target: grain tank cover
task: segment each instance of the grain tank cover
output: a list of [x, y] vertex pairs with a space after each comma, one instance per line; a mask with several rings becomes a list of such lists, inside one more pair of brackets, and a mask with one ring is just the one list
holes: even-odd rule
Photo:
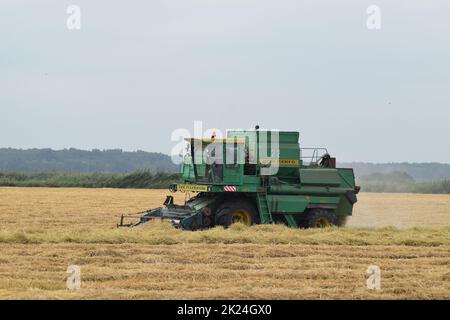
[[299, 133], [292, 131], [279, 131], [257, 130], [232, 130], [227, 132], [227, 138], [231, 139], [235, 138], [245, 140], [245, 146], [246, 160], [250, 163], [256, 164], [258, 168], [264, 167], [276, 163], [280, 169], [275, 175], [289, 177], [294, 180], [298, 178], [298, 169], [300, 165]]

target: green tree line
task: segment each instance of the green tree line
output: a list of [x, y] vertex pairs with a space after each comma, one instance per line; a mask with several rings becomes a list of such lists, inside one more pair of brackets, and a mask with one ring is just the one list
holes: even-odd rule
[[74, 149], [55, 150], [49, 149], [26, 149], [0, 148], [0, 172], [70, 172], [93, 173], [99, 172], [110, 173], [128, 173], [140, 170], [174, 172], [178, 172], [178, 167], [171, 160], [169, 156], [161, 153], [157, 153], [141, 151], [127, 152], [120, 149], [106, 150], [96, 150], [89, 151]]
[[70, 187], [93, 188], [136, 188], [140, 189], [144, 188], [151, 189], [167, 188], [172, 183], [178, 182], [179, 178], [179, 174], [175, 173], [170, 173], [160, 172], [154, 173], [150, 171], [138, 171], [131, 173], [57, 173], [53, 172], [33, 173], [17, 173], [13, 172], [5, 173], [0, 173], [0, 186], [21, 187]]
[[450, 164], [442, 163], [373, 163], [351, 162], [349, 163], [338, 163], [339, 167], [346, 167], [353, 168], [356, 176], [358, 177], [369, 176], [373, 174], [389, 174], [401, 172], [405, 173], [412, 177], [416, 181], [425, 181], [450, 180]]
[[[172, 183], [180, 182], [180, 176], [176, 173], [170, 173], [160, 172], [156, 173], [149, 171], [137, 171], [132, 173], [60, 173], [50, 172], [32, 173], [0, 172], [0, 186], [21, 187], [70, 187], [93, 188], [138, 188], [155, 189], [166, 188]], [[405, 173], [400, 173], [396, 172], [391, 174], [375, 174], [359, 178], [357, 182], [362, 187], [362, 191], [367, 192], [395, 192], [416, 193], [439, 194], [450, 194], [450, 180], [434, 181], [421, 181], [417, 182]]]
[[395, 171], [390, 173], [373, 173], [368, 175], [362, 176], [357, 179], [357, 183], [361, 186], [362, 190], [368, 192], [392, 192], [413, 193], [436, 194], [450, 194], [450, 179], [446, 179], [433, 181], [417, 181], [410, 175], [404, 172], [399, 172]]

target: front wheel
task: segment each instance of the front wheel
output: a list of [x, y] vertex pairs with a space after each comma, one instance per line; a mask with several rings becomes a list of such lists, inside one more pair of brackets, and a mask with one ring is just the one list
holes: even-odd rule
[[218, 208], [216, 212], [215, 219], [216, 225], [220, 225], [226, 228], [227, 227], [234, 223], [241, 223], [247, 226], [250, 226], [259, 222], [258, 213], [254, 205], [244, 200], [239, 200], [235, 202], [230, 201], [225, 203]]

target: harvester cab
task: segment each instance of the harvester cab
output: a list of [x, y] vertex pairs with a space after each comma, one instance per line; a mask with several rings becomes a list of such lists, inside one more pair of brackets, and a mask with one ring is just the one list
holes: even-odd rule
[[237, 139], [186, 139], [187, 146], [186, 148], [190, 152], [185, 154], [181, 166], [181, 178], [186, 183], [196, 183], [210, 185], [239, 185], [243, 183], [244, 145], [244, 141]]
[[186, 152], [180, 165], [180, 182], [172, 184], [168, 189], [172, 192], [196, 193], [194, 197], [188, 197], [183, 205], [174, 204], [173, 198], [169, 195], [162, 207], [141, 213], [138, 222], [125, 224], [123, 219], [129, 217], [122, 214], [120, 226], [136, 226], [156, 218], [172, 221], [174, 226], [190, 230], [219, 226], [227, 227], [236, 221], [248, 225], [263, 223], [283, 223], [291, 227], [321, 227], [343, 225], [347, 216], [351, 215], [359, 188], [355, 184], [355, 178], [352, 168], [336, 168], [336, 159], [330, 156], [325, 148], [311, 148], [299, 149], [299, 132], [256, 130], [229, 130], [225, 139], [218, 139], [214, 137], [207, 139], [186, 138]]

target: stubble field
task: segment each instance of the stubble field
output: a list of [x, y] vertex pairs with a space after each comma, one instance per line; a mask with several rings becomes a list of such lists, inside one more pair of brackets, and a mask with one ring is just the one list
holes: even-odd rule
[[[165, 223], [155, 222], [136, 229], [114, 229], [120, 213], [130, 213], [161, 205], [167, 192], [162, 190], [7, 188], [0, 188], [0, 299], [184, 299], [231, 299], [235, 298], [248, 299], [366, 299], [450, 299], [450, 195], [371, 194], [362, 193], [346, 228], [315, 230], [290, 229], [282, 226], [258, 226], [247, 228], [237, 224], [226, 230], [219, 228], [198, 232], [177, 231]], [[69, 291], [66, 286], [66, 270], [69, 265], [78, 265], [81, 269], [81, 289]], [[372, 264], [381, 268], [381, 290], [368, 290], [366, 284], [366, 270]], [[185, 194], [176, 194], [176, 201], [182, 202]]]

